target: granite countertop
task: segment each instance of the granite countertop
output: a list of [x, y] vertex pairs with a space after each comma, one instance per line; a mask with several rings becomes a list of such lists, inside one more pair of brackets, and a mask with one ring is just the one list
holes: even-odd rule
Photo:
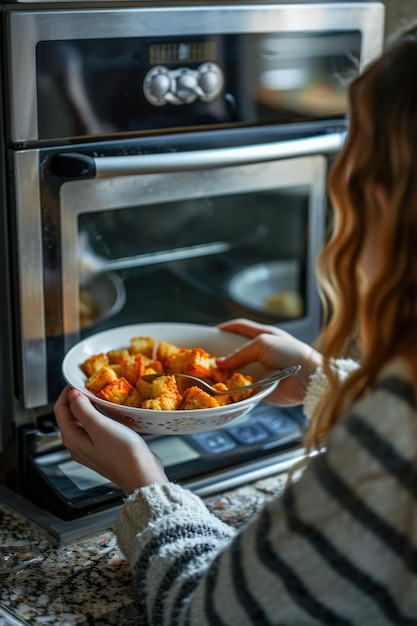
[[[28, 564], [20, 570], [11, 571], [0, 568], [0, 625], [73, 626], [80, 624], [92, 624], [96, 626], [131, 625], [147, 626], [146, 618], [138, 614], [132, 591], [132, 576], [128, 565], [118, 548], [115, 536], [111, 529], [69, 544], [60, 544], [42, 529], [19, 514], [0, 503], [0, 558], [4, 552], [23, 552], [28, 554]], [[238, 528], [242, 526], [258, 512], [268, 500], [282, 492], [287, 477], [283, 473], [218, 495], [204, 498], [208, 508], [226, 522]]]

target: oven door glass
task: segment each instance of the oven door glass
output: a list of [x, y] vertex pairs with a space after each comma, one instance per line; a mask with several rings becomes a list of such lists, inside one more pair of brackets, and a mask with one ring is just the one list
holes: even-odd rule
[[[275, 323], [303, 317], [307, 314], [308, 298], [306, 291], [308, 202], [308, 188], [300, 186], [295, 194], [291, 188], [251, 190], [244, 192], [238, 184], [235, 194], [219, 189], [194, 198], [166, 200], [172, 186], [168, 182], [164, 201], [119, 210], [82, 213], [78, 216], [78, 226], [80, 305], [80, 320], [74, 314], [74, 302], [64, 304], [66, 334], [71, 335], [79, 322], [84, 335], [102, 320], [107, 325], [116, 323], [109, 314], [117, 313], [117, 322], [123, 324], [154, 321], [182, 321], [213, 324], [231, 316], [244, 315]], [[158, 181], [148, 180], [151, 197]], [[109, 293], [109, 302], [104, 302], [106, 289]]]

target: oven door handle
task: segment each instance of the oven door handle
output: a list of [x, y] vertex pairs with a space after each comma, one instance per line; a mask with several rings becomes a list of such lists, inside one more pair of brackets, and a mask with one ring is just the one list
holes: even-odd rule
[[273, 161], [279, 159], [316, 154], [331, 154], [336, 152], [342, 147], [346, 134], [345, 132], [335, 132], [322, 135], [292, 140], [236, 147], [167, 153], [94, 157], [76, 152], [60, 153], [52, 158], [50, 166], [52, 173], [63, 178], [79, 179], [116, 177], [143, 174], [180, 172], [194, 170], [200, 170]]

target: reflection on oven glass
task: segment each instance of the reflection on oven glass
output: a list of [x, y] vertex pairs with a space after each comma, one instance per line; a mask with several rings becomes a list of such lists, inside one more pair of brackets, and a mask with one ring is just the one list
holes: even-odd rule
[[302, 316], [304, 307], [302, 296], [299, 292], [300, 286], [300, 265], [298, 260], [282, 260], [253, 265], [236, 273], [229, 282], [228, 289], [231, 298], [251, 310], [263, 312], [269, 312], [281, 318], [296, 318]]
[[81, 328], [87, 328], [117, 314], [123, 308], [126, 298], [126, 294], [123, 282], [117, 274], [113, 273], [105, 273], [94, 276], [86, 285], [80, 287], [79, 307], [80, 323]]
[[347, 32], [342, 34], [324, 33], [310, 36], [296, 35], [269, 34], [260, 37], [258, 49], [258, 68], [257, 99], [264, 106], [272, 110], [290, 111], [303, 116], [315, 118], [344, 115], [347, 108], [347, 85], [359, 74], [361, 41], [359, 32]]
[[[126, 290], [122, 279], [116, 273], [110, 272], [91, 275], [89, 280], [79, 287], [79, 316], [80, 328], [85, 329], [93, 328], [98, 324], [118, 314], [122, 309], [126, 300]], [[59, 325], [54, 323], [55, 317], [53, 313], [56, 306], [53, 298], [46, 297], [46, 306], [47, 332], [50, 337], [59, 334]]]

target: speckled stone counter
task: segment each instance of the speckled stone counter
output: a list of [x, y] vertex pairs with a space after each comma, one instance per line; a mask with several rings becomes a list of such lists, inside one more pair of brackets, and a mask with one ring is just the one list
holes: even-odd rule
[[[33, 561], [20, 570], [11, 572], [0, 568], [0, 625], [74, 626], [80, 624], [92, 624], [96, 626], [131, 625], [146, 626], [147, 622], [143, 615], [138, 614], [132, 590], [132, 576], [128, 565], [118, 548], [115, 536], [111, 529], [66, 545], [59, 544], [42, 529], [0, 503], [0, 551], [28, 552]], [[243, 525], [258, 512], [268, 500], [282, 492], [286, 479], [285, 473], [237, 489], [204, 499], [209, 509], [226, 522], [238, 528]]]

